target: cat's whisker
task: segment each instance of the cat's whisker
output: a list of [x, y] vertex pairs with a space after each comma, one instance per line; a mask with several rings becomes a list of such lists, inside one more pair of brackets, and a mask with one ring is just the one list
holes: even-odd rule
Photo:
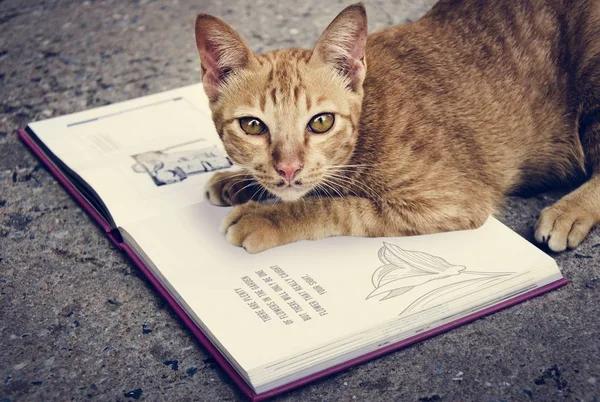
[[246, 182], [250, 182], [258, 184], [254, 179], [250, 178], [245, 178], [247, 179], [241, 179], [237, 180], [235, 184], [245, 183]]
[[322, 183], [318, 183], [315, 185], [315, 189], [317, 189], [317, 196], [320, 198], [318, 199], [322, 199], [319, 193], [318, 193], [319, 191], [323, 191], [325, 194], [325, 196], [333, 200], [333, 198], [327, 189], [328, 188], [323, 187]]
[[332, 169], [327, 169], [326, 172], [330, 172], [342, 174], [355, 175], [359, 175], [364, 172], [359, 170], [355, 170], [340, 168], [330, 168]]
[[[339, 198], [343, 201], [349, 206], [350, 206], [350, 204], [346, 197], [340, 192], [335, 187], [335, 186], [330, 183], [328, 183], [326, 179], [322, 183], [323, 185], [332, 190], [337, 194], [338, 194]], [[328, 192], [325, 188], [326, 193], [331, 196], [330, 197], [331, 199], [335, 198], [329, 194], [329, 190]]]
[[[330, 170], [325, 172], [324, 175], [340, 178], [341, 178], [348, 181], [357, 182], [355, 178], [346, 174], [350, 172], [347, 172]], [[361, 181], [359, 183], [366, 184]]]
[[325, 178], [323, 181], [324, 184], [327, 183], [329, 188], [331, 188], [341, 195], [342, 200], [343, 199], [347, 198], [347, 196], [345, 196], [341, 193], [337, 189], [336, 187], [340, 187], [345, 191], [351, 195], [355, 197], [359, 197], [359, 195], [351, 189], [347, 188], [342, 184], [335, 182], [335, 178]]
[[368, 164], [358, 164], [336, 165], [328, 165], [327, 164], [326, 169], [370, 169], [378, 167], [396, 166], [398, 165], [393, 163], [387, 162], [380, 162], [382, 163]]
[[359, 176], [365, 173], [362, 169], [365, 169], [363, 168], [359, 168], [358, 170], [342, 168], [330, 168], [325, 171], [327, 172], [336, 173], [344, 175], [348, 175]]
[[[344, 181], [342, 179], [334, 177], [328, 177], [329, 181], [334, 184], [342, 188], [353, 196], [361, 198], [368, 197], [374, 199], [381, 198], [378, 193], [374, 190], [364, 186], [359, 183]], [[353, 190], [353, 187], [363, 193], [359, 194]]]
[[337, 180], [343, 184], [354, 186], [360, 190], [365, 192], [368, 196], [377, 198], [381, 198], [380, 194], [374, 189], [366, 183], [354, 180], [345, 176], [334, 173], [328, 172], [324, 176]]
[[[234, 193], [234, 194], [231, 201], [233, 201], [237, 195], [238, 194], [245, 189], [254, 185], [257, 183], [252, 180], [248, 179], [246, 181], [250, 180], [251, 182], [240, 189]], [[242, 182], [244, 181], [240, 181], [240, 183]]]
[[[254, 194], [253, 194], [249, 200], [244, 204], [244, 214], [246, 214], [249, 206], [252, 202], [254, 198], [258, 193], [258, 192]], [[258, 207], [260, 197], [261, 196], [257, 197], [257, 200], [254, 206], [253, 212], [256, 212], [256, 210]]]
[[[258, 204], [260, 204], [261, 197], [262, 197], [266, 190], [266, 188], [262, 186], [261, 185], [262, 189], [257, 198], [256, 204], [254, 206], [254, 210], [255, 212], [258, 207]], [[254, 194], [248, 202], [248, 203], [253, 200], [252, 199], [254, 196]]]
[[365, 169], [364, 168], [360, 168], [357, 170], [342, 168], [330, 168], [324, 171], [327, 173], [336, 173], [341, 175], [345, 175], [359, 177], [367, 172], [361, 169]]
[[341, 171], [341, 170], [350, 171], [355, 171], [353, 172], [359, 171], [356, 169], [362, 169], [367, 167], [361, 167], [343, 166], [328, 166], [326, 170]]
[[327, 174], [323, 176], [322, 177], [321, 183], [326, 184], [336, 192], [339, 196], [343, 198], [344, 194], [340, 191], [340, 187], [342, 191], [346, 191], [350, 192], [350, 189], [347, 189], [345, 186], [335, 182], [335, 177], [331, 175]]
[[230, 175], [226, 176], [212, 183], [213, 185], [221, 182], [227, 180], [239, 177], [247, 176], [249, 174], [245, 173], [238, 173], [240, 174]]
[[364, 163], [360, 164], [349, 164], [333, 165], [329, 165], [332, 166], [370, 166], [373, 164], [367, 164]]
[[326, 188], [323, 187], [319, 184], [318, 184], [314, 187], [318, 189], [318, 191], [321, 191], [325, 194], [326, 198], [324, 199], [321, 198], [320, 195], [316, 194], [318, 195], [321, 202], [325, 202], [327, 199], [332, 200], [334, 200], [334, 198], [329, 192]]
[[256, 190], [252, 195], [249, 200], [242, 204], [244, 207], [244, 214], [245, 214], [249, 204], [253, 201], [254, 197], [258, 195], [257, 200], [260, 200], [260, 198], [264, 192], [265, 191], [266, 191], [265, 187], [261, 185], [258, 183], [255, 184], [258, 185], [259, 189]]
[[262, 188], [262, 190], [260, 194], [259, 195], [258, 200], [260, 200], [264, 197], [268, 198], [270, 194], [272, 197], [273, 195], [273, 194], [269, 192], [267, 188], [261, 186]]
[[347, 165], [328, 165], [327, 168], [349, 168], [368, 167], [374, 167], [374, 165], [366, 164], [351, 164]]
[[316, 183], [315, 187], [314, 185], [315, 194], [320, 201], [322, 201], [322, 198], [320, 194], [318, 193], [321, 191], [321, 187], [319, 183]]
[[332, 190], [337, 194], [339, 198], [344, 198], [344, 195], [332, 184], [334, 183], [330, 183], [326, 180], [324, 180], [320, 183], [322, 184], [328, 188]]
[[306, 206], [306, 201], [304, 196], [303, 196], [299, 199], [302, 200], [304, 206]]

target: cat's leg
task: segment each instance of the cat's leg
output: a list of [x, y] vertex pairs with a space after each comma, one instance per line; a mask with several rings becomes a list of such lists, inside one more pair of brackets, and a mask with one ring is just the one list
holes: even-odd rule
[[470, 212], [461, 217], [449, 216], [440, 209], [439, 213], [429, 210], [425, 213], [416, 212], [416, 208], [397, 206], [384, 206], [363, 198], [351, 197], [329, 199], [312, 197], [297, 201], [274, 204], [263, 204], [252, 202], [235, 207], [222, 223], [221, 230], [228, 241], [234, 245], [242, 247], [252, 254], [274, 247], [301, 240], [315, 240], [335, 236], [351, 236], [374, 237], [399, 236], [475, 228], [483, 224], [489, 215], [483, 208], [476, 213]]
[[205, 186], [205, 197], [211, 204], [219, 206], [229, 206], [242, 204], [252, 200], [258, 200], [265, 196], [265, 191], [250, 175], [243, 171], [221, 171], [214, 173]]
[[538, 242], [547, 244], [551, 250], [558, 252], [577, 247], [583, 240], [594, 225], [600, 222], [600, 112], [597, 112], [595, 117], [585, 129], [581, 137], [581, 141], [585, 156], [587, 169], [591, 174], [590, 179], [578, 188], [565, 196], [556, 203], [543, 210], [535, 228], [535, 238]]
[[568, 248], [575, 248], [581, 243], [593, 226], [600, 221], [600, 48], [597, 44], [600, 36], [600, 26], [596, 23], [600, 17], [600, 1], [590, 0], [582, 7], [570, 7], [573, 12], [580, 18], [588, 19], [583, 23], [575, 23], [576, 29], [569, 37], [574, 47], [571, 51], [577, 52], [579, 65], [574, 65], [570, 68], [578, 92], [568, 95], [573, 98], [577, 97], [580, 103], [579, 108], [578, 131], [585, 160], [586, 171], [590, 176], [588, 181], [553, 205], [543, 210], [535, 230], [535, 237], [538, 242], [547, 243], [552, 251], [562, 251]]
[[580, 244], [594, 225], [600, 221], [600, 174], [595, 174], [592, 178], [577, 189], [564, 197], [553, 205], [543, 210], [535, 228], [535, 237], [538, 242], [547, 244], [550, 249], [556, 252], [563, 251], [567, 248], [575, 248]]

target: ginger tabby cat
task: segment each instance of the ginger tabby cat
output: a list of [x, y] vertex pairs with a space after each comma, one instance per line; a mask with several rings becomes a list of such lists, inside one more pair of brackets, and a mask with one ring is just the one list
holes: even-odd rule
[[[313, 50], [289, 49], [255, 55], [234, 30], [218, 18], [200, 13], [195, 30], [204, 87], [209, 99], [216, 129], [230, 157], [242, 170], [216, 173], [207, 185], [207, 200], [216, 205], [235, 205], [220, 227], [228, 241], [253, 253], [299, 240], [311, 240], [334, 236], [400, 236], [477, 228], [500, 207], [505, 195], [525, 190], [540, 189], [585, 178], [586, 182], [555, 204], [543, 210], [535, 229], [535, 239], [557, 252], [578, 246], [600, 217], [600, 0], [442, 0], [419, 21], [367, 35], [366, 11], [362, 4], [351, 5], [340, 13], [319, 38]], [[274, 203], [256, 202], [270, 196], [279, 201]]]

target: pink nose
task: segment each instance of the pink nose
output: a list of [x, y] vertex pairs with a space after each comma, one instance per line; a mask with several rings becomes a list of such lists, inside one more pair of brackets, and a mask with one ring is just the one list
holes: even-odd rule
[[288, 164], [280, 163], [275, 166], [276, 171], [280, 176], [284, 178], [290, 183], [293, 179], [302, 169], [303, 165], [297, 163], [295, 164]]

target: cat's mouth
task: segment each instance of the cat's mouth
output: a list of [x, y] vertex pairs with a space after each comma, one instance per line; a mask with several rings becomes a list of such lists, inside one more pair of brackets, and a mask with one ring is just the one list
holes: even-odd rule
[[290, 183], [283, 180], [281, 180], [269, 187], [269, 191], [284, 201], [293, 201], [297, 200], [301, 198], [311, 190], [311, 186], [307, 186], [302, 180], [296, 180]]

